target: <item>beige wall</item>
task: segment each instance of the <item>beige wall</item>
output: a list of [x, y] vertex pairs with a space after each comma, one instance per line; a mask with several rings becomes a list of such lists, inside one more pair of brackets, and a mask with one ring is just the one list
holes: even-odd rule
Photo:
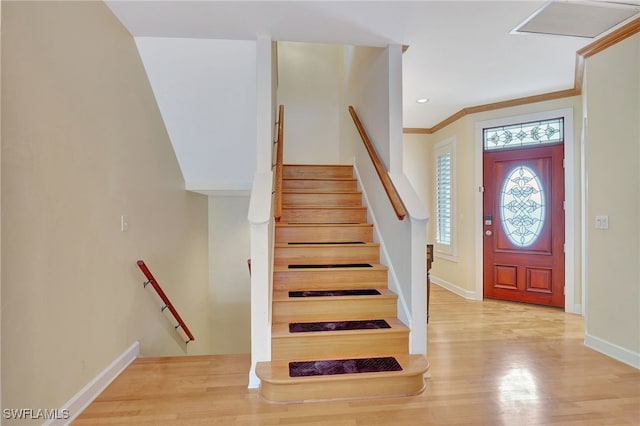
[[[619, 356], [635, 359], [636, 366], [640, 367], [640, 247], [640, 227], [638, 222], [640, 217], [640, 34], [631, 37], [588, 59], [586, 64], [587, 134], [585, 148], [587, 191], [586, 226], [587, 319], [586, 323], [587, 343], [600, 349], [620, 347]], [[609, 215], [609, 230], [595, 229], [595, 215]]]
[[[435, 195], [432, 190], [435, 184], [433, 152], [434, 146], [438, 143], [454, 137], [456, 141], [456, 185], [457, 241], [458, 251], [457, 262], [438, 257], [433, 264], [432, 275], [436, 282], [444, 283], [453, 288], [460, 294], [467, 297], [475, 297], [477, 282], [481, 279], [476, 272], [476, 261], [479, 254], [475, 246], [476, 222], [475, 212], [478, 187], [476, 180], [476, 175], [481, 164], [477, 158], [477, 142], [475, 129], [476, 123], [485, 121], [565, 108], [574, 108], [574, 136], [573, 145], [575, 154], [574, 163], [574, 189], [568, 196], [573, 198], [576, 209], [576, 216], [569, 226], [573, 226], [576, 237], [576, 251], [580, 251], [580, 162], [579, 149], [581, 129], [581, 97], [568, 98], [490, 111], [466, 116], [434, 134], [424, 135], [404, 134], [404, 171], [416, 188], [430, 212], [430, 220], [427, 233], [428, 242], [433, 243], [435, 238], [434, 208], [435, 204]], [[579, 306], [582, 297], [580, 272], [581, 264], [578, 258], [573, 268], [575, 276], [575, 286], [574, 303]]]
[[[2, 408], [59, 408], [136, 340], [140, 341], [142, 355], [173, 355], [211, 352], [208, 328], [207, 198], [184, 191], [184, 182], [133, 40], [102, 2], [44, 3], [2, 3], [2, 194]], [[143, 277], [134, 262], [140, 258], [145, 260], [195, 335], [196, 341], [185, 347], [165, 317], [160, 313], [158, 301], [142, 287]], [[129, 216], [129, 231], [120, 231], [120, 216]]]
[[249, 197], [209, 197], [210, 284], [209, 301], [210, 325], [213, 353], [217, 354], [238, 353], [251, 353], [251, 282], [246, 260], [250, 258], [250, 228], [247, 220], [249, 205]]
[[[1, 378], [2, 352], [2, 300], [1, 296], [2, 292], [2, 247], [1, 240], [2, 236], [1, 227], [2, 196], [0, 190], [0, 408], [2, 408], [2, 382]], [[2, 71], [1, 73], [2, 65], [2, 50], [1, 46], [2, 42], [2, 2], [0, 2], [0, 97], [2, 92]], [[0, 104], [0, 188], [2, 183], [1, 176], [1, 145], [2, 147], [1, 140], [2, 129], [1, 122], [2, 112], [1, 101]]]
[[285, 104], [285, 123], [284, 162], [291, 164], [310, 163], [325, 164], [340, 163], [339, 128], [341, 89], [339, 77], [341, 68], [342, 46], [338, 45], [287, 42], [278, 42], [278, 104]]

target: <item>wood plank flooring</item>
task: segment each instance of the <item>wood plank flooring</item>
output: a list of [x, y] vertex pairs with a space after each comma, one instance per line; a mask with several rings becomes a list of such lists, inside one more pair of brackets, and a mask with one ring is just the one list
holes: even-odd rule
[[91, 404], [73, 424], [84, 425], [319, 425], [326, 426], [395, 425], [640, 425], [640, 371], [586, 348], [583, 344], [583, 325], [581, 317], [567, 314], [557, 309], [488, 300], [481, 302], [465, 300], [434, 285], [431, 294], [431, 314], [428, 329], [428, 359], [431, 365], [426, 391], [420, 395], [402, 398], [296, 404], [273, 404], [263, 401], [256, 391], [247, 389], [250, 355], [232, 355], [138, 359]]

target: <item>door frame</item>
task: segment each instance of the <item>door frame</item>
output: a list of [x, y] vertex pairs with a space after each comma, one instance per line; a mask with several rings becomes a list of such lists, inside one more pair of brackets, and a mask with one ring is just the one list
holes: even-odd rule
[[[565, 163], [564, 172], [565, 194], [565, 312], [583, 315], [584, 303], [578, 304], [574, 302], [576, 284], [575, 264], [577, 243], [572, 218], [576, 218], [576, 200], [580, 197], [573, 192], [576, 182], [574, 132], [573, 108], [559, 109], [483, 121], [475, 123], [475, 181], [477, 190], [475, 202], [474, 237], [476, 257], [476, 299], [482, 300], [484, 295], [483, 284], [483, 198], [482, 190], [483, 186], [483, 128], [501, 126], [560, 117], [564, 117], [564, 147]], [[582, 287], [582, 297], [584, 300], [584, 288]]]

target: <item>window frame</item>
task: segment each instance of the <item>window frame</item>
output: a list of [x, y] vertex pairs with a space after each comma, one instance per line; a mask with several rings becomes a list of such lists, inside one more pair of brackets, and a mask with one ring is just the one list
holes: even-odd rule
[[[458, 226], [457, 221], [457, 186], [456, 184], [457, 178], [456, 174], [457, 166], [456, 150], [457, 140], [455, 136], [439, 142], [434, 145], [434, 206], [435, 210], [434, 219], [434, 256], [451, 261], [458, 262], [458, 257], [457, 230]], [[449, 228], [450, 242], [449, 244], [438, 241], [438, 232], [440, 225], [439, 211], [441, 210], [438, 201], [439, 158], [447, 153], [450, 157], [450, 166], [449, 217]]]

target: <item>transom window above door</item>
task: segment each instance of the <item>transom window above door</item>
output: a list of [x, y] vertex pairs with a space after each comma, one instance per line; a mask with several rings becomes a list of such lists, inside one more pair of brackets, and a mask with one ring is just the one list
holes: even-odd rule
[[483, 142], [485, 151], [533, 146], [544, 144], [559, 143], [564, 141], [564, 118], [555, 118], [551, 119], [487, 128], [483, 129]]

